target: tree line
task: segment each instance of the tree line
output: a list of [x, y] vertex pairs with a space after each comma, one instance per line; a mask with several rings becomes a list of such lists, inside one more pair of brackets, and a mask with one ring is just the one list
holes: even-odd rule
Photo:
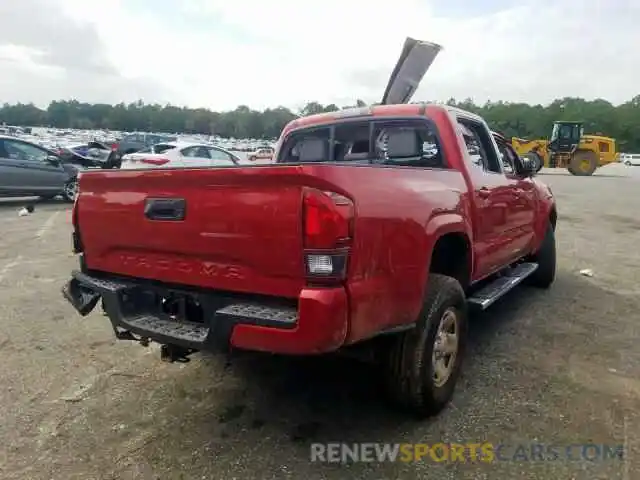
[[[282, 107], [257, 111], [243, 105], [232, 111], [217, 112], [202, 108], [195, 109], [168, 105], [146, 104], [141, 101], [129, 104], [120, 103], [116, 105], [83, 103], [76, 100], [53, 101], [45, 110], [31, 104], [4, 104], [0, 109], [0, 124], [23, 126], [44, 126], [60, 128], [95, 129], [106, 129], [120, 131], [147, 131], [173, 133], [197, 133], [239, 138], [277, 138], [286, 123], [298, 116], [339, 110], [353, 106], [366, 106], [365, 102], [358, 100], [349, 106], [326, 105], [316, 102], [309, 102], [298, 113]], [[616, 138], [619, 151], [640, 152], [640, 94], [627, 102], [616, 106], [603, 99], [589, 100], [570, 97], [558, 99], [547, 105], [535, 105], [498, 101], [477, 105], [470, 99], [459, 101], [451, 99], [445, 103], [480, 114], [492, 128], [508, 136], [527, 138], [544, 138], [550, 134], [553, 120], [583, 120], [586, 133], [599, 134]]]

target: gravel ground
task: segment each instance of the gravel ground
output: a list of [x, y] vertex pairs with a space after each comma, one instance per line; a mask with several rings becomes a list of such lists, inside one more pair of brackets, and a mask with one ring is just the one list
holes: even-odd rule
[[[97, 311], [82, 320], [62, 298], [58, 290], [77, 261], [70, 253], [68, 206], [61, 203], [39, 204], [32, 216], [18, 217], [17, 211], [25, 201], [8, 200], [0, 203], [4, 234], [0, 235], [0, 350], [5, 356], [0, 372], [0, 439], [0, 478], [5, 479], [266, 479], [273, 478], [454, 479], [640, 479], [640, 379], [640, 260], [637, 253], [640, 242], [640, 168], [613, 165], [590, 178], [578, 178], [557, 171], [541, 176], [555, 191], [559, 207], [558, 236], [559, 268], [556, 282], [548, 293], [522, 287], [487, 313], [472, 319], [472, 344], [463, 375], [451, 407], [436, 419], [419, 423], [385, 409], [374, 386], [374, 370], [353, 361], [333, 358], [295, 360], [248, 354], [228, 361], [221, 357], [197, 357], [187, 365], [160, 363], [158, 349], [115, 341], [106, 319]], [[454, 442], [528, 444], [626, 443], [626, 461], [503, 461], [490, 464], [417, 462], [401, 463], [318, 464], [309, 462], [310, 442]], [[581, 276], [580, 269], [593, 269], [593, 277]]]

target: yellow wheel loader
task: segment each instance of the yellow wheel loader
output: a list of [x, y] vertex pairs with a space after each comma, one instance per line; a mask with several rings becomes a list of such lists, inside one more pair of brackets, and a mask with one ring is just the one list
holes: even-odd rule
[[515, 137], [511, 140], [513, 148], [520, 156], [529, 158], [547, 168], [566, 168], [571, 174], [579, 176], [588, 176], [593, 174], [598, 167], [617, 161], [616, 144], [613, 138], [595, 135], [584, 135], [583, 122], [555, 121], [553, 127], [551, 137], [548, 141], [543, 139], [535, 140], [527, 140]]

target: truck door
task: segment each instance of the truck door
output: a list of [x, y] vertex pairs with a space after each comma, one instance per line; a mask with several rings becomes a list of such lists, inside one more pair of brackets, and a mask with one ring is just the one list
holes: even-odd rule
[[535, 233], [533, 227], [535, 219], [538, 199], [534, 183], [531, 177], [522, 178], [516, 174], [516, 166], [519, 161], [518, 157], [515, 151], [509, 144], [496, 139], [502, 162], [503, 170], [508, 180], [514, 184], [514, 201], [509, 220], [510, 230], [513, 235], [515, 240], [515, 244], [514, 248], [521, 250], [527, 250], [534, 238]]
[[491, 134], [484, 124], [474, 119], [458, 116], [458, 126], [467, 146], [467, 159], [473, 191], [473, 202], [476, 214], [474, 224], [474, 280], [485, 277], [507, 265], [518, 258], [520, 249], [519, 244], [512, 231], [514, 227], [514, 203], [516, 199], [516, 184], [505, 175]]

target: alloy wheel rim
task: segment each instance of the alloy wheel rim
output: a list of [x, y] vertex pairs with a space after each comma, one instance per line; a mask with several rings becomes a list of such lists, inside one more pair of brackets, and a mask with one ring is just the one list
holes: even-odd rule
[[65, 195], [70, 199], [75, 200], [76, 197], [78, 193], [77, 182], [78, 181], [69, 181], [65, 186]]
[[436, 387], [440, 387], [444, 385], [452, 375], [458, 354], [459, 344], [459, 324], [457, 312], [454, 308], [448, 308], [443, 314], [440, 320], [436, 334], [432, 358], [432, 363], [433, 381]]

